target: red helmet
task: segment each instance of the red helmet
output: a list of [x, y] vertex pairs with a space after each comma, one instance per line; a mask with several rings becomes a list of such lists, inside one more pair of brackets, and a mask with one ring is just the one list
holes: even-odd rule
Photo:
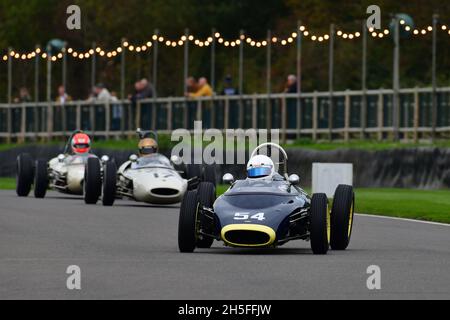
[[91, 141], [90, 137], [87, 134], [83, 133], [79, 133], [73, 136], [71, 143], [72, 151], [76, 154], [84, 154], [89, 152], [90, 151]]

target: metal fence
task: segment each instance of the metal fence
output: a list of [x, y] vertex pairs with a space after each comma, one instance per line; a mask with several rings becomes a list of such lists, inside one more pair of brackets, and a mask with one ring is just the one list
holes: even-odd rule
[[209, 98], [192, 99], [182, 98], [160, 98], [140, 101], [134, 105], [127, 100], [108, 103], [76, 102], [68, 103], [64, 106], [54, 103], [0, 104], [0, 138], [6, 142], [16, 141], [21, 142], [38, 138], [47, 139], [66, 136], [70, 132], [77, 129], [83, 129], [100, 138], [126, 137], [134, 134], [137, 127], [157, 130], [161, 133], [168, 133], [177, 128], [193, 129], [195, 120], [203, 120], [203, 128], [231, 129], [236, 128], [250, 128], [281, 129], [281, 140], [304, 138], [315, 140], [322, 139], [335, 139], [344, 140], [369, 138], [381, 140], [391, 138], [397, 130], [401, 138], [411, 140], [428, 139], [435, 135], [440, 138], [450, 138], [450, 88], [441, 88], [437, 90], [437, 117], [433, 117], [433, 90], [429, 88], [400, 89], [399, 97], [398, 128], [394, 125], [393, 90], [344, 91], [340, 92], [318, 92], [289, 95], [283, 94], [227, 96], [216, 96]]

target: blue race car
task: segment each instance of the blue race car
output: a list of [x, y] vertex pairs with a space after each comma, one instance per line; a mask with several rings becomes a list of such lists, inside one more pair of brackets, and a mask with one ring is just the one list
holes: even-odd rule
[[[180, 252], [192, 252], [197, 248], [210, 248], [214, 240], [222, 241], [229, 247], [263, 248], [280, 246], [292, 240], [302, 239], [311, 242], [311, 247], [314, 254], [326, 254], [330, 246], [334, 250], [344, 250], [348, 247], [352, 232], [355, 198], [352, 186], [338, 185], [330, 210], [326, 194], [315, 194], [311, 197], [299, 187], [299, 176], [294, 174], [289, 176], [287, 172], [288, 155], [281, 146], [273, 143], [265, 143], [254, 149], [247, 167], [247, 179], [235, 181], [231, 174], [224, 174], [223, 182], [230, 184], [229, 189], [216, 200], [214, 184], [202, 182], [197, 190], [187, 192], [183, 199], [180, 211], [178, 241]], [[274, 163], [269, 156], [259, 154], [262, 148], [279, 150], [280, 162]], [[283, 166], [283, 174], [279, 173], [279, 166]]]

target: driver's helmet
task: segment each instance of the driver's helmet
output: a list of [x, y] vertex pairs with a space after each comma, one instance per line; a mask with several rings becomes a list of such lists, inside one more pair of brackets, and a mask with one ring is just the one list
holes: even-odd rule
[[73, 137], [71, 141], [71, 147], [74, 154], [84, 154], [89, 153], [89, 152], [91, 148], [91, 140], [89, 136], [87, 134], [83, 133], [78, 133], [73, 136]]
[[158, 146], [157, 142], [153, 139], [149, 138], [147, 138], [140, 140], [138, 147], [139, 149], [139, 155], [142, 157], [154, 154], [158, 152]]
[[263, 155], [257, 155], [253, 157], [252, 157], [248, 163], [247, 166], [247, 173], [249, 178], [262, 178], [271, 176], [275, 173], [275, 169], [273, 161], [267, 156]]

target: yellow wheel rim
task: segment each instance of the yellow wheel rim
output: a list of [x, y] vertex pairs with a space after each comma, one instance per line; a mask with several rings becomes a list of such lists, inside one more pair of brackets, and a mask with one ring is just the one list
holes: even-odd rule
[[352, 204], [350, 209], [349, 218], [348, 233], [348, 237], [350, 237], [352, 231], [352, 227], [354, 211], [354, 203], [352, 200]]
[[331, 217], [329, 207], [327, 203], [326, 223], [327, 225], [327, 235], [328, 243], [330, 243], [331, 235]]

